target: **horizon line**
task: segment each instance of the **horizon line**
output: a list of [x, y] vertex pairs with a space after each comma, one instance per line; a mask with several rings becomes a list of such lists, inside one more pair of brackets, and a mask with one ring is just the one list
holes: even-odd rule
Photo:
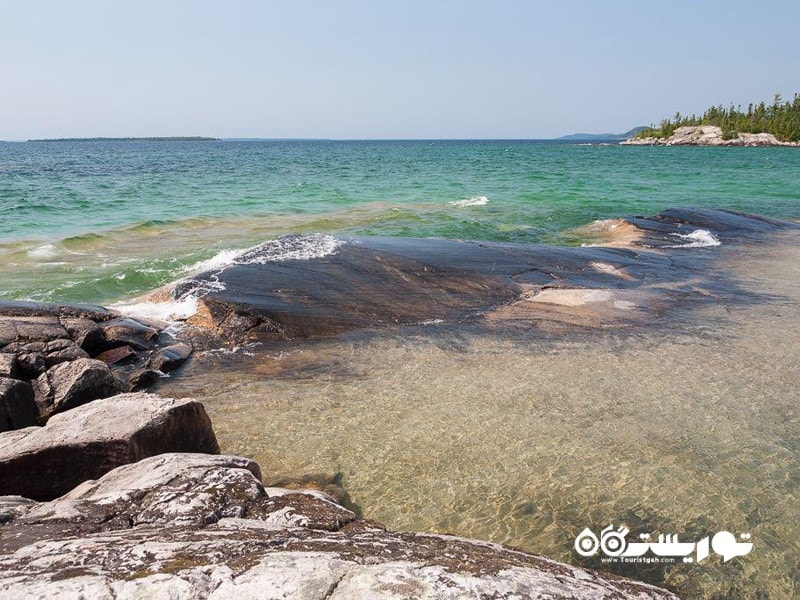
[[384, 137], [292, 137], [259, 137], [239, 136], [225, 137], [203, 136], [89, 136], [85, 137], [69, 136], [54, 138], [0, 139], [0, 143], [32, 143], [74, 141], [100, 142], [107, 141], [177, 141], [220, 142], [243, 141], [328, 141], [332, 142], [353, 141], [588, 141], [572, 138], [572, 136], [579, 135], [590, 136], [597, 140], [618, 138], [620, 134], [593, 134], [582, 133], [578, 134], [568, 134], [556, 137]]

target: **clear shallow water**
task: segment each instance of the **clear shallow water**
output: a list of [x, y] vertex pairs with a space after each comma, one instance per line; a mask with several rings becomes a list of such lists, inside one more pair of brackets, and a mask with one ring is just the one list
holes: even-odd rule
[[640, 331], [634, 335], [598, 330], [565, 339], [530, 332], [532, 337], [483, 335], [434, 326], [366, 339], [345, 339], [282, 351], [256, 347], [232, 356], [221, 354], [198, 356], [180, 376], [166, 381], [161, 393], [201, 398], [209, 411], [224, 452], [255, 457], [267, 478], [319, 473], [341, 474], [343, 485], [366, 515], [395, 528], [450, 533], [508, 543], [557, 559], [603, 569], [603, 564], [587, 562], [571, 550], [575, 537], [583, 528], [625, 523], [635, 533], [674, 533], [691, 542], [721, 530], [752, 533], [753, 552], [723, 565], [717, 556], [699, 564], [668, 567], [633, 565], [621, 573], [672, 588], [687, 598], [793, 598], [800, 592], [800, 501], [800, 421], [797, 410], [800, 368], [796, 349], [800, 334], [800, 237], [791, 233], [777, 246], [721, 250], [727, 257], [717, 266], [731, 271], [746, 289], [770, 295], [771, 302], [748, 307], [711, 303], [698, 312], [675, 319], [667, 331]]
[[430, 236], [483, 240], [579, 243], [570, 230], [595, 219], [657, 212], [668, 207], [694, 205], [743, 209], [773, 216], [800, 217], [800, 152], [782, 148], [640, 148], [515, 141], [389, 141], [375, 142], [293, 141], [286, 142], [0, 143], [0, 298], [61, 299], [106, 302], [135, 296], [183, 275], [187, 267], [224, 249], [246, 247], [285, 233], [319, 232], [367, 235]]

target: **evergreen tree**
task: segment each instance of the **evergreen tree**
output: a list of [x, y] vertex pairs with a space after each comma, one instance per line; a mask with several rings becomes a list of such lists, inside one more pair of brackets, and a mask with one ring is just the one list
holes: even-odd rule
[[734, 139], [740, 132], [749, 133], [770, 133], [782, 141], [800, 141], [800, 93], [796, 93], [791, 101], [784, 101], [780, 94], [774, 94], [773, 103], [769, 106], [763, 101], [756, 105], [749, 103], [745, 112], [741, 105], [725, 108], [721, 105], [709, 107], [700, 117], [693, 114], [690, 118], [678, 112], [671, 119], [663, 119], [656, 128], [655, 124], [639, 133], [639, 137], [655, 137], [666, 138], [671, 136], [678, 127], [708, 125], [720, 127], [724, 139]]

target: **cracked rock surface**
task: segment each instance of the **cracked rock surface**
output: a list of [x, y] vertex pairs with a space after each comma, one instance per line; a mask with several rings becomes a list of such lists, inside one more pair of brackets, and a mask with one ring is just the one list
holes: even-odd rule
[[308, 599], [427, 598], [557, 598], [594, 599], [610, 598], [673, 599], [673, 594], [645, 584], [598, 574], [491, 543], [437, 535], [391, 532], [376, 523], [363, 520], [320, 491], [263, 487], [258, 465], [245, 458], [215, 455], [168, 453], [114, 469], [96, 481], [87, 481], [55, 501], [39, 503], [17, 496], [0, 497], [0, 573], [0, 598], [31, 600], [37, 598], [297, 598]]

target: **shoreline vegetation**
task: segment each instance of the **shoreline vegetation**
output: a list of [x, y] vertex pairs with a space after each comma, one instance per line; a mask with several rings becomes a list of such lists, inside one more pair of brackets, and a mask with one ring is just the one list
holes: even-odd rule
[[221, 141], [222, 138], [198, 136], [177, 136], [173, 137], [169, 136], [165, 137], [160, 136], [158, 137], [91, 137], [83, 138], [81, 137], [30, 139], [26, 141], [33, 143], [50, 142], [161, 142], [163, 141], [176, 142]]
[[770, 106], [763, 101], [757, 104], [751, 103], [745, 108], [740, 105], [726, 108], [721, 105], [709, 107], [701, 116], [693, 114], [689, 116], [677, 113], [671, 118], [663, 119], [659, 124], [645, 128], [621, 143], [623, 145], [701, 145], [724, 146], [800, 146], [800, 94], [795, 94], [792, 100], [783, 100], [780, 94], [776, 94]]

